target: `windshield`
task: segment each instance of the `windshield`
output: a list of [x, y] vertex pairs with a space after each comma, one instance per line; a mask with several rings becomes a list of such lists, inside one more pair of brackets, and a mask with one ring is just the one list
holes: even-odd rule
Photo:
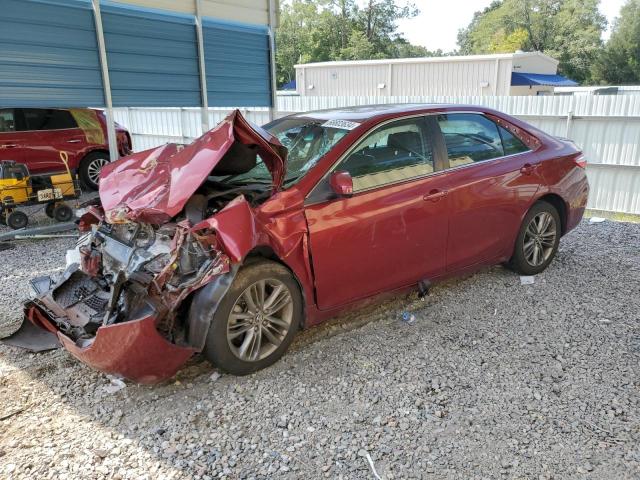
[[[305, 118], [281, 118], [262, 127], [276, 137], [288, 149], [287, 168], [285, 178], [285, 185], [290, 184], [304, 175], [336, 144], [352, 129], [358, 125], [351, 122], [338, 122]], [[250, 181], [271, 182], [271, 177], [264, 163], [259, 161], [257, 165], [247, 173], [227, 177], [225, 181], [243, 182]]]

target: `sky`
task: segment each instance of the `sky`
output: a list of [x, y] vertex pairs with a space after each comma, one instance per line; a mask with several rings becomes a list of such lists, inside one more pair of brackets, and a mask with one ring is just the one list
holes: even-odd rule
[[[413, 44], [421, 45], [431, 50], [441, 49], [446, 52], [456, 49], [457, 34], [458, 30], [467, 26], [473, 17], [474, 12], [484, 9], [490, 4], [492, 0], [412, 0], [421, 11], [420, 15], [410, 20], [403, 20], [398, 23], [400, 32]], [[600, 10], [607, 18], [610, 25], [619, 12], [621, 7], [627, 0], [600, 0]], [[609, 37], [609, 30], [602, 35], [605, 40]]]

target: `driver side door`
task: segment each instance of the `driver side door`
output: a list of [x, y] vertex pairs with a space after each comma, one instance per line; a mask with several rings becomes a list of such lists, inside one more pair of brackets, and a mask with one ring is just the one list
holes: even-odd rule
[[353, 179], [354, 193], [348, 197], [338, 197], [329, 193], [328, 198], [318, 199], [317, 190], [329, 191], [321, 181], [309, 196], [305, 210], [310, 236], [310, 245], [318, 307], [323, 310], [337, 307], [365, 297], [413, 284], [423, 279], [437, 276], [444, 272], [447, 235], [447, 202], [443, 176], [438, 173], [431, 143], [430, 118], [422, 116], [413, 118], [391, 121], [375, 129], [349, 150], [332, 170], [349, 172]]

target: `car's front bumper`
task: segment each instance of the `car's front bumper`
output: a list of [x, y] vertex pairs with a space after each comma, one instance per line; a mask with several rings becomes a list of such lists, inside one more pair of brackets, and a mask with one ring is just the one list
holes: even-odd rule
[[52, 319], [34, 303], [27, 303], [25, 310], [25, 318], [38, 326], [56, 334], [62, 344], [72, 355], [93, 368], [106, 373], [123, 377], [142, 384], [154, 384], [172, 377], [196, 351], [192, 348], [174, 344], [165, 339], [157, 330], [155, 317], [150, 315], [124, 322], [98, 328], [95, 336], [87, 346], [80, 346], [69, 337], [57, 329]]

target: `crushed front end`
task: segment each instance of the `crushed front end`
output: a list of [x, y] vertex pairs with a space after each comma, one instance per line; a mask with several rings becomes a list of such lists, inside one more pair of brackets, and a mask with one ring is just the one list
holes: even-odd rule
[[[33, 295], [25, 304], [25, 318], [40, 327], [57, 334], [64, 347], [78, 359], [99, 370], [124, 377], [140, 383], [155, 383], [171, 377], [196, 352], [202, 349], [204, 331], [201, 325], [194, 325], [191, 333], [187, 313], [189, 296], [208, 283], [216, 282], [228, 289], [240, 259], [234, 246], [251, 243], [252, 225], [243, 225], [253, 220], [252, 209], [278, 189], [284, 161], [280, 155], [283, 147], [275, 139], [255, 130], [236, 111], [215, 128], [185, 148], [169, 145], [127, 157], [106, 167], [101, 177], [100, 200], [86, 208], [79, 221], [81, 235], [74, 249], [67, 252], [67, 268], [57, 278], [41, 277], [31, 280]], [[254, 159], [237, 169], [243, 171], [256, 162], [255, 155], [259, 153], [275, 179], [273, 184], [265, 186], [232, 186], [216, 181], [216, 167], [221, 161], [225, 171], [233, 175], [239, 152], [248, 148]]]

